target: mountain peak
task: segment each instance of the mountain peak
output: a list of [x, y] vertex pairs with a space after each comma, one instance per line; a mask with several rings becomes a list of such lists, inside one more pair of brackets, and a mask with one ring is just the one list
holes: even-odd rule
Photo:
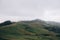
[[35, 19], [35, 21], [40, 21], [40, 19]]

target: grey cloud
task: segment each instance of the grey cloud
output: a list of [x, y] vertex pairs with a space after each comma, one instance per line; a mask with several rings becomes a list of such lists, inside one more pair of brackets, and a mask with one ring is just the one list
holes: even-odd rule
[[[54, 13], [58, 15], [60, 14], [59, 10], [60, 11], [60, 0], [0, 0], [0, 16], [20, 16], [20, 17], [31, 17], [32, 18], [32, 17], [36, 17], [39, 18], [40, 17], [40, 18], [43, 18], [44, 17], [45, 18], [45, 15], [47, 17], [47, 15], [49, 15], [49, 16], [55, 16], [55, 15], [51, 15], [54, 14]], [[48, 14], [47, 14], [48, 11]], [[53, 10], [51, 11], [51, 10]], [[51, 12], [49, 13], [49, 12]], [[58, 13], [58, 14], [57, 13]], [[50, 14], [50, 15], [49, 14]]]

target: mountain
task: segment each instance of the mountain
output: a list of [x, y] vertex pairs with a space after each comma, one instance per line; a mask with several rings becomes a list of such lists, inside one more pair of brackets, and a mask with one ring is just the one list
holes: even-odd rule
[[[60, 40], [60, 36], [59, 37], [60, 33], [57, 32], [55, 32], [56, 30], [53, 27], [55, 27], [55, 26], [48, 23], [46, 21], [40, 20], [41, 19], [31, 20], [31, 21], [20, 21], [20, 22], [16, 22], [11, 24], [7, 24], [7, 25], [5, 24], [6, 22], [3, 23], [4, 25], [3, 26], [0, 26], [0, 40]], [[10, 23], [10, 22], [9, 22]], [[52, 26], [53, 26], [53, 27]], [[60, 29], [60, 28], [59, 28]], [[53, 30], [52, 30], [53, 29]], [[57, 30], [58, 30], [58, 29]], [[54, 30], [54, 31], [53, 30]]]

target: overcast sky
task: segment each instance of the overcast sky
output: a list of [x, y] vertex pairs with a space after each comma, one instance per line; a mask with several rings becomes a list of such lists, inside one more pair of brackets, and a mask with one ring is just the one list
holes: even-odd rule
[[17, 21], [22, 20], [27, 20], [36, 19], [40, 19], [50, 21], [56, 21], [60, 22], [60, 0], [0, 0], [0, 22], [7, 20]]

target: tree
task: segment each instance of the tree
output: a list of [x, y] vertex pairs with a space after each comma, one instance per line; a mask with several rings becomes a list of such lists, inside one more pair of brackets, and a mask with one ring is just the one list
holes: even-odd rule
[[6, 21], [2, 23], [0, 23], [0, 26], [4, 26], [12, 24], [12, 22], [8, 20], [9, 21]]

